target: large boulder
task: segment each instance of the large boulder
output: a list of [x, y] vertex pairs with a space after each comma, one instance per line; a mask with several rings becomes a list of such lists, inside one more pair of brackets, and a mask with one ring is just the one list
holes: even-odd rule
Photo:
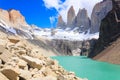
[[47, 64], [44, 62], [44, 61], [37, 58], [33, 58], [28, 56], [22, 56], [23, 60], [25, 60], [28, 64], [30, 66], [33, 68], [36, 68], [41, 69], [43, 65]]
[[10, 80], [19, 80], [19, 77], [18, 77], [20, 73], [19, 74], [19, 70], [11, 67], [6, 67], [8, 68], [4, 68], [1, 72]]
[[0, 55], [0, 59], [4, 62], [8, 62], [12, 57], [14, 54], [10, 53], [8, 50], [3, 48], [3, 50]]

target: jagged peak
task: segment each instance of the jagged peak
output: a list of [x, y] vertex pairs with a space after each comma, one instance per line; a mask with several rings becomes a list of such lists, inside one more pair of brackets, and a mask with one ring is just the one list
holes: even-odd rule
[[70, 7], [68, 12], [72, 12], [71, 11], [75, 13], [74, 7], [72, 6]]

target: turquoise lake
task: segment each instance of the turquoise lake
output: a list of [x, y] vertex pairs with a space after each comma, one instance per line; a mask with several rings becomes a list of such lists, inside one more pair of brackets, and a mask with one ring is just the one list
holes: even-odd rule
[[86, 57], [76, 56], [59, 56], [55, 57], [51, 57], [54, 59], [58, 60], [60, 65], [64, 67], [66, 70], [75, 72], [76, 76], [83, 78], [87, 78], [89, 80], [120, 80], [120, 65], [117, 65], [104, 62], [101, 62], [90, 59]]

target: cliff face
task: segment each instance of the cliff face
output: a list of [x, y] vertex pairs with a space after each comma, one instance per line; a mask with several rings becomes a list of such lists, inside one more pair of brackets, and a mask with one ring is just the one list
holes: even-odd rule
[[[114, 40], [115, 42], [117, 38], [120, 37], [120, 22], [118, 22], [118, 19], [120, 19], [120, 6], [118, 6], [118, 4], [113, 2], [113, 8], [102, 21], [101, 24], [100, 29], [100, 33], [99, 38], [95, 45], [94, 46], [94, 47], [90, 55], [88, 56], [91, 57], [95, 57], [95, 56], [100, 54], [100, 52], [101, 52], [107, 48], [107, 47], [111, 45]], [[111, 50], [111, 54], [113, 54], [114, 50], [113, 53]], [[116, 58], [119, 56], [113, 55], [117, 57]], [[120, 46], [119, 44], [118, 48]], [[119, 51], [120, 50], [116, 51], [119, 52]], [[107, 53], [106, 51], [105, 55]], [[111, 59], [113, 58], [111, 57], [110, 57]]]
[[4, 10], [0, 9], [0, 19], [7, 24], [9, 25], [7, 26], [11, 26], [15, 28], [21, 28], [19, 27], [24, 28], [26, 28], [24, 27], [28, 28], [28, 24], [27, 24], [23, 15], [18, 11], [13, 9], [8, 11], [6, 10]]
[[72, 25], [75, 18], [75, 11], [73, 7], [74, 6], [71, 6], [68, 12], [67, 17], [67, 25], [68, 27], [72, 27], [74, 25]]
[[63, 30], [66, 26], [65, 22], [63, 20], [61, 14], [58, 18], [58, 20], [57, 24], [58, 28], [63, 28]]
[[75, 26], [80, 28], [81, 31], [85, 31], [89, 29], [91, 25], [90, 24], [90, 20], [87, 13], [87, 11], [84, 7], [84, 9], [80, 9], [75, 19], [74, 24]]
[[88, 55], [90, 48], [90, 42], [92, 41], [75, 41], [63, 40], [59, 40], [55, 39], [57, 40], [52, 40], [50, 43], [53, 48], [54, 46], [54, 49], [60, 53], [62, 55], [67, 55], [74, 56], [78, 56], [83, 55], [88, 56]]
[[112, 8], [112, 1], [110, 0], [104, 0], [101, 2], [96, 4], [93, 9], [91, 16], [91, 27], [90, 32], [92, 33], [99, 32], [100, 25], [101, 21], [107, 14]]

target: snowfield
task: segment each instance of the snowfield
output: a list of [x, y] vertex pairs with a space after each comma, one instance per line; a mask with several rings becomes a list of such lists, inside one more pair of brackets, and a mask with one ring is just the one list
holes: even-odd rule
[[34, 29], [33, 34], [39, 36], [43, 36], [50, 39], [58, 39], [69, 40], [74, 41], [75, 40], [80, 41], [94, 39], [98, 39], [99, 37], [99, 32], [92, 34], [91, 35], [89, 29], [86, 34], [86, 32], [84, 32], [80, 33], [74, 30], [77, 30], [75, 29], [71, 30], [65, 29], [66, 30], [60, 29], [54, 29], [54, 30], [46, 28], [46, 29], [35, 30]]

